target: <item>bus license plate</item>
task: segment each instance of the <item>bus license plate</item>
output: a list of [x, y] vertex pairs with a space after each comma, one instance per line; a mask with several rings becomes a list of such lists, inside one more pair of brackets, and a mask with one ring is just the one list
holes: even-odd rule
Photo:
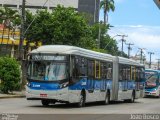
[[40, 94], [40, 97], [46, 98], [47, 96], [47, 94]]

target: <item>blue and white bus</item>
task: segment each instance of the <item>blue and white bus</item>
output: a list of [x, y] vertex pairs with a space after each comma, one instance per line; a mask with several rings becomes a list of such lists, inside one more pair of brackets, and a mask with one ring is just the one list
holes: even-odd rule
[[146, 98], [148, 96], [154, 96], [159, 98], [160, 96], [160, 70], [155, 70], [147, 69], [149, 70], [145, 70], [145, 76], [146, 80], [145, 84], [146, 82], [145, 87], [145, 94]]
[[68, 103], [77, 103], [78, 106], [81, 107], [85, 105], [85, 103], [97, 101], [103, 101], [104, 104], [108, 104], [111, 101], [123, 100], [127, 100], [134, 103], [135, 98], [139, 98], [141, 90], [143, 90], [142, 83], [141, 81], [144, 80], [144, 66], [132, 60], [125, 58], [114, 56], [85, 49], [77, 47], [64, 45], [45, 45], [47, 46], [42, 46], [30, 52], [28, 62], [28, 83], [26, 86], [26, 96], [27, 100], [41, 100], [42, 105], [48, 105], [51, 103], [53, 104], [57, 102]]

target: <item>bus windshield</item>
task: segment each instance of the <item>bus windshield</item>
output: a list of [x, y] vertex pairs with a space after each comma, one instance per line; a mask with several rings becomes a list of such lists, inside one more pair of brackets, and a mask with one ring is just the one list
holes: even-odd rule
[[149, 72], [148, 70], [146, 73], [145, 71], [146, 84], [146, 88], [148, 88], [155, 87], [157, 84], [158, 77], [158, 73], [156, 72], [151, 71]]
[[[42, 57], [41, 58], [37, 60], [33, 59], [33, 58], [32, 56], [32, 61], [29, 62], [28, 73], [28, 78], [34, 80], [40, 80], [53, 81], [57, 81], [67, 79], [68, 74], [67, 73], [67, 64], [64, 60], [66, 59], [61, 60], [63, 59], [60, 60], [56, 58], [56, 59], [55, 61], [55, 57], [54, 60], [51, 60], [52, 59], [53, 59], [53, 57], [52, 58], [50, 57], [50, 60], [48, 60], [46, 60], [47, 57], [45, 56], [46, 57]], [[46, 59], [45, 60], [43, 59], [45, 58]]]
[[33, 61], [35, 62], [31, 62], [31, 64], [29, 66], [29, 70], [28, 75], [29, 73], [29, 78], [35, 80], [43, 80], [54, 81], [63, 80], [67, 78], [67, 76], [66, 63], [60, 62], [61, 63], [55, 62], [51, 62]]

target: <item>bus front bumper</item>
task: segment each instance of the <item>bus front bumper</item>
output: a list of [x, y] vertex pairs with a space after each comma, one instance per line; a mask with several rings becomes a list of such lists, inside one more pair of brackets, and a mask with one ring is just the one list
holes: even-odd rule
[[147, 91], [145, 91], [145, 96], [155, 96], [156, 97], [157, 96], [158, 98], [159, 94], [157, 91], [155, 91], [151, 92]]
[[26, 96], [27, 100], [40, 100], [47, 99], [63, 102], [64, 100], [64, 102], [69, 100], [68, 95], [68, 88], [64, 88], [60, 90], [38, 90], [30, 89], [27, 85], [26, 87]]

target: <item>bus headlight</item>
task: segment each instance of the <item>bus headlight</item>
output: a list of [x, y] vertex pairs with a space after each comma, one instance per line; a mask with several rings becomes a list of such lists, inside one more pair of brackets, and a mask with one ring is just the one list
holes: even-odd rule
[[30, 87], [32, 85], [29, 83], [27, 83], [27, 86]]
[[64, 88], [68, 86], [69, 83], [67, 82], [63, 83], [60, 85], [60, 88]]

